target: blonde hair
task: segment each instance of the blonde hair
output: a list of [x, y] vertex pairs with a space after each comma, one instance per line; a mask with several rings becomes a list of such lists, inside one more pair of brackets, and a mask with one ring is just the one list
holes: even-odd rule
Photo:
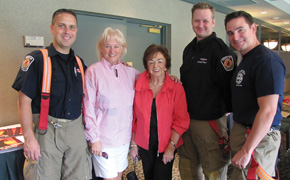
[[127, 44], [124, 37], [123, 33], [118, 29], [114, 29], [110, 27], [106, 28], [100, 37], [97, 43], [97, 55], [99, 60], [101, 60], [102, 56], [101, 52], [101, 48], [107, 41], [111, 40], [115, 40], [119, 43], [121, 44], [122, 48], [122, 52], [121, 56], [125, 56], [127, 52]]
[[200, 2], [194, 5], [193, 6], [191, 10], [192, 14], [192, 18], [193, 17], [194, 11], [198, 9], [210, 9], [210, 10], [212, 14], [212, 19], [216, 18], [215, 17], [215, 9], [210, 3], [204, 2]]

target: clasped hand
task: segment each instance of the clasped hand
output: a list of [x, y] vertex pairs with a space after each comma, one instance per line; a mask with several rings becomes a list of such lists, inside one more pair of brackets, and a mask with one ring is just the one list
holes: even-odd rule
[[90, 152], [95, 155], [100, 156], [102, 156], [102, 145], [101, 141], [96, 141], [98, 142], [90, 143], [89, 144], [90, 148]]
[[251, 158], [251, 153], [246, 153], [245, 151], [241, 150], [239, 151], [238, 151], [232, 159], [232, 165], [237, 168], [241, 169], [245, 169], [249, 162]]
[[167, 163], [172, 161], [174, 158], [174, 154], [175, 148], [170, 144], [169, 144], [165, 151], [163, 155], [163, 159], [162, 160], [164, 164], [168, 164]]

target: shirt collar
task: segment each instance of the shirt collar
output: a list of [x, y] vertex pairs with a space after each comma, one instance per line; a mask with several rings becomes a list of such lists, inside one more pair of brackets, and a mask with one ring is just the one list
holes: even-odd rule
[[197, 42], [197, 38], [195, 37], [192, 42], [191, 42], [194, 47], [201, 46], [201, 48], [202, 48], [209, 43], [212, 39], [216, 38], [216, 34], [215, 32], [211, 32], [213, 33], [209, 36]]
[[[51, 57], [56, 56], [60, 54], [55, 48], [53, 45], [53, 43], [51, 43], [50, 46], [47, 46], [46, 49], [48, 49], [48, 53], [49, 57]], [[73, 58], [74, 56], [74, 52], [71, 48], [70, 51], [69, 58], [67, 59], [75, 59]]]
[[[135, 90], [139, 91], [146, 90], [150, 89], [149, 80], [149, 74], [146, 69], [140, 76], [138, 79], [138, 80], [135, 86]], [[163, 82], [162, 89], [159, 91], [162, 92], [166, 91], [170, 89], [174, 89], [174, 83], [171, 79], [168, 73], [169, 72], [166, 72], [165, 79], [164, 84]]]
[[114, 69], [120, 65], [121, 63], [120, 58], [117, 63], [117, 64], [112, 66], [106, 59], [102, 58], [101, 61], [101, 62], [106, 68], [110, 69]]

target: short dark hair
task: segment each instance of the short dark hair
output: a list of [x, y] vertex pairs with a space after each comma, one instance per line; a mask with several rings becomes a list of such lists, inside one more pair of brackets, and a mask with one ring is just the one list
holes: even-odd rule
[[55, 21], [55, 17], [59, 14], [64, 13], [68, 13], [74, 16], [77, 22], [77, 16], [75, 12], [73, 10], [69, 9], [59, 9], [55, 11], [52, 17], [52, 20], [51, 25], [54, 25]]
[[164, 66], [168, 69], [167, 70], [171, 67], [171, 58], [168, 52], [168, 50], [165, 46], [161, 45], [151, 44], [145, 51], [143, 57], [143, 64], [145, 69], [148, 70], [148, 68], [147, 61], [152, 58], [155, 54], [159, 52], [164, 56], [166, 60], [166, 65]]
[[193, 5], [192, 10], [191, 8], [192, 16], [193, 16], [194, 11], [198, 9], [210, 9], [212, 13], [212, 19], [214, 19], [215, 15], [215, 9], [210, 3], [204, 2], [200, 2], [198, 3]]
[[227, 23], [233, 19], [241, 17], [245, 17], [244, 18], [247, 24], [251, 27], [253, 25], [254, 21], [252, 16], [248, 13], [244, 11], [236, 11], [231, 13], [226, 15], [224, 22], [225, 27], [226, 27]]

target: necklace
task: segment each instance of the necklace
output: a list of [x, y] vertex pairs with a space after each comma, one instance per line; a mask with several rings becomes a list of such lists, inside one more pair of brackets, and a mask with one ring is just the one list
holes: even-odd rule
[[164, 82], [158, 84], [154, 84], [151, 82], [148, 83], [152, 86], [162, 86]]
[[[157, 87], [162, 86], [165, 80], [165, 76], [162, 77], [162, 82], [157, 84], [154, 84], [152, 80], [152, 77], [149, 77], [149, 85], [152, 87]], [[156, 82], [156, 81], [155, 80], [155, 82]]]
[[149, 82], [149, 85], [152, 86], [162, 86], [165, 80], [165, 77], [162, 82], [158, 84], [154, 84], [152, 80], [150, 78]]

